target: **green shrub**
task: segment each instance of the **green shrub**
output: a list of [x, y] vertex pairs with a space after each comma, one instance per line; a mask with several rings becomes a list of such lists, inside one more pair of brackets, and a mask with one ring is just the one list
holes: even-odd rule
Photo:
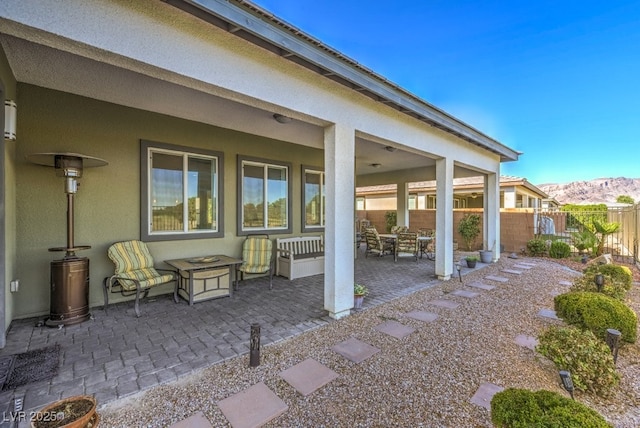
[[491, 401], [491, 417], [493, 426], [515, 428], [522, 427], [551, 428], [561, 427], [566, 428], [589, 428], [612, 427], [602, 416], [594, 410], [579, 402], [570, 399], [554, 392], [542, 390], [535, 392], [523, 389], [509, 388], [494, 395]]
[[562, 241], [557, 240], [552, 243], [549, 249], [549, 256], [556, 259], [565, 258], [569, 257], [571, 254], [571, 250], [570, 246], [566, 243]]
[[576, 279], [570, 291], [585, 291], [596, 292], [597, 288], [595, 281], [595, 276], [600, 273], [604, 275], [604, 284], [602, 288], [602, 293], [618, 300], [624, 300], [627, 292], [631, 289], [632, 283], [632, 275], [630, 269], [625, 266], [621, 266], [612, 264], [593, 264], [584, 269], [584, 275]]
[[633, 278], [631, 270], [627, 267], [614, 264], [592, 264], [584, 269], [583, 272], [585, 276], [590, 275], [592, 279], [597, 273], [604, 274], [606, 285], [607, 280], [620, 283], [624, 287], [625, 291], [629, 291], [632, 286]]
[[555, 296], [554, 303], [557, 315], [568, 323], [591, 331], [598, 337], [604, 340], [606, 336], [606, 330], [612, 328], [621, 332], [623, 341], [631, 343], [636, 342], [637, 324], [637, 315], [627, 306], [622, 302], [602, 293], [592, 292], [571, 292]]
[[604, 340], [597, 338], [591, 331], [579, 329], [575, 327], [558, 327], [552, 326], [542, 333], [535, 350], [551, 360], [559, 370], [567, 370], [571, 373], [574, 386], [577, 390], [592, 392], [604, 396], [608, 395], [613, 387], [618, 384], [620, 377], [616, 371], [611, 352]]
[[545, 254], [547, 250], [546, 244], [544, 240], [540, 239], [532, 239], [527, 242], [527, 249], [528, 253], [532, 256], [541, 256]]

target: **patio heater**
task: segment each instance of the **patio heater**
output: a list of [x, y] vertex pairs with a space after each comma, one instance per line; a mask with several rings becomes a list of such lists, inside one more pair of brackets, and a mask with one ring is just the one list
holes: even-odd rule
[[26, 156], [29, 161], [36, 164], [55, 168], [56, 176], [65, 177], [65, 192], [67, 196], [67, 241], [65, 247], [48, 248], [52, 252], [65, 252], [64, 257], [60, 260], [51, 261], [50, 288], [50, 317], [43, 323], [49, 327], [61, 327], [84, 322], [90, 318], [89, 307], [89, 259], [85, 257], [77, 257], [76, 252], [82, 250], [90, 249], [90, 246], [76, 246], [74, 240], [74, 198], [78, 188], [78, 179], [82, 177], [83, 169], [107, 165], [107, 161], [97, 158], [75, 153], [39, 153]]

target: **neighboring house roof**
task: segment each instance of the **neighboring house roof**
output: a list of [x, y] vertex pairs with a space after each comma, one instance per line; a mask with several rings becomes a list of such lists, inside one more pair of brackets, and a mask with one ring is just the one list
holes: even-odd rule
[[[526, 178], [511, 176], [500, 176], [500, 187], [518, 186], [522, 186], [544, 198], [548, 198], [547, 194], [526, 180]], [[457, 178], [453, 180], [454, 190], [473, 189], [483, 188], [484, 179], [481, 175], [475, 177]], [[361, 187], [356, 188], [356, 195], [377, 194], [389, 193], [396, 194], [396, 184]], [[435, 192], [436, 186], [436, 180], [415, 182], [408, 183], [409, 191], [415, 192], [419, 191], [426, 192]]]
[[241, 0], [224, 1], [220, 0], [165, 0], [166, 2], [195, 16], [309, 69], [325, 77], [420, 120], [430, 125], [492, 152], [500, 156], [501, 161], [515, 161], [521, 153], [506, 146], [418, 97], [292, 25], [284, 21], [249, 1]]

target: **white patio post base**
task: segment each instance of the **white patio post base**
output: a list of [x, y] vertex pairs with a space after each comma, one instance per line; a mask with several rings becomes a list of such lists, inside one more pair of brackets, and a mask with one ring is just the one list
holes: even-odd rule
[[350, 315], [351, 312], [350, 309], [349, 310], [345, 310], [338, 312], [333, 312], [329, 311], [329, 316], [333, 319], [340, 319]]

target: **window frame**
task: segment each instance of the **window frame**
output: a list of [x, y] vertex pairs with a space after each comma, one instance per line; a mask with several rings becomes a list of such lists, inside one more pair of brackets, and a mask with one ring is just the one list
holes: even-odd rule
[[[292, 164], [288, 162], [242, 155], [237, 155], [237, 210], [236, 214], [237, 228], [236, 232], [237, 236], [245, 236], [258, 233], [273, 234], [291, 234], [293, 229], [292, 206], [293, 193], [292, 184]], [[286, 187], [287, 191], [286, 218], [287, 224], [287, 228], [254, 228], [244, 229], [244, 221], [243, 217], [244, 209], [243, 203], [244, 197], [243, 180], [244, 176], [243, 171], [243, 166], [245, 162], [256, 164], [260, 164], [265, 168], [271, 166], [279, 168], [284, 168], [286, 171], [287, 183]], [[268, 209], [268, 204], [265, 204], [265, 209]], [[268, 223], [268, 215], [266, 218]]]
[[[301, 229], [303, 233], [308, 232], [324, 232], [326, 226], [325, 203], [326, 194], [322, 192], [325, 185], [325, 172], [323, 168], [306, 165], [301, 165]], [[307, 226], [306, 221], [306, 176], [307, 172], [316, 173], [320, 175], [321, 181], [320, 190], [321, 194], [321, 205], [320, 209], [321, 215], [321, 226]]]
[[[140, 234], [142, 241], [165, 241], [216, 238], [224, 237], [224, 153], [217, 151], [144, 140], [140, 140]], [[217, 230], [177, 231], [159, 233], [151, 231], [152, 210], [150, 198], [151, 193], [150, 188], [152, 181], [150, 177], [151, 169], [150, 155], [152, 151], [173, 153], [197, 157], [210, 157], [216, 159], [216, 171], [212, 191], [215, 191], [217, 206], [216, 216]], [[188, 193], [184, 192], [188, 199]]]

